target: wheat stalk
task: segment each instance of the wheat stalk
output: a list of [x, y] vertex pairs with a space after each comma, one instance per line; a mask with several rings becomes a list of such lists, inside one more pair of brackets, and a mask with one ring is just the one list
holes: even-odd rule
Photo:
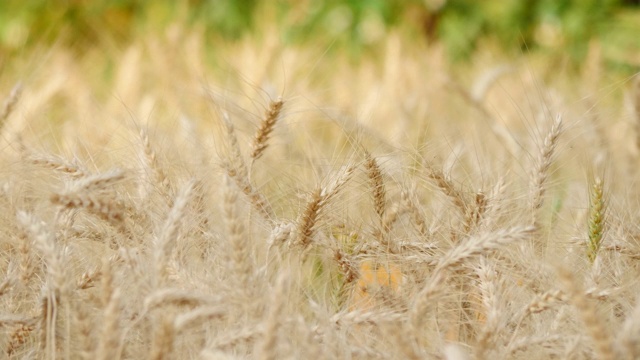
[[270, 308], [265, 320], [264, 327], [263, 337], [257, 345], [257, 357], [262, 360], [273, 360], [278, 359], [278, 349], [279, 329], [281, 325], [286, 303], [286, 292], [289, 286], [289, 278], [286, 273], [282, 273], [278, 278], [270, 300]]
[[608, 360], [616, 359], [613, 348], [612, 341], [607, 330], [598, 315], [595, 305], [586, 297], [584, 291], [575, 276], [568, 270], [561, 267], [558, 271], [559, 279], [569, 295], [571, 303], [576, 307], [585, 326], [585, 330], [593, 342], [593, 347], [599, 359]]
[[118, 331], [120, 322], [121, 310], [121, 294], [120, 289], [116, 289], [112, 290], [108, 301], [104, 310], [103, 323], [103, 327], [96, 351], [95, 358], [101, 360], [107, 360], [116, 358], [119, 356], [118, 352], [120, 345], [120, 332]]
[[20, 99], [22, 93], [23, 87], [21, 82], [18, 82], [12, 89], [8, 96], [5, 100], [0, 108], [0, 127], [4, 125], [5, 120], [9, 117], [15, 108], [17, 104]]
[[174, 343], [176, 334], [176, 330], [173, 317], [170, 315], [162, 315], [155, 325], [154, 333], [151, 346], [151, 350], [149, 356], [149, 360], [160, 360], [168, 358], [173, 358], [172, 355], [174, 348]]

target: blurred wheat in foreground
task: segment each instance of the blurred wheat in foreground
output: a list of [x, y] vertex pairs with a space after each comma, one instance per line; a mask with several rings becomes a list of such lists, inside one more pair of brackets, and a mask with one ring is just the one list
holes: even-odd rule
[[[427, 56], [390, 35], [387, 56], [353, 66], [338, 57], [309, 71], [315, 54], [303, 49], [280, 52], [281, 63], [264, 60], [268, 50], [248, 42], [222, 49], [238, 61], [219, 73], [203, 64], [198, 35], [178, 34], [183, 39], [149, 41], [133, 45], [109, 66], [91, 57], [76, 58], [57, 48], [37, 70], [22, 69], [23, 83], [1, 88], [0, 120], [2, 125], [0, 300], [2, 357], [20, 359], [192, 359], [620, 359], [640, 359], [640, 246], [638, 172], [640, 157], [638, 142], [640, 89], [626, 81], [616, 84], [621, 96], [580, 103], [588, 94], [573, 94], [581, 80], [565, 77], [547, 85], [517, 67], [482, 86], [482, 93], [467, 90], [478, 84], [456, 82], [435, 49]], [[98, 80], [101, 67], [115, 66], [115, 81]], [[170, 54], [186, 50], [192, 55], [176, 61]], [[480, 80], [488, 69], [470, 69]], [[273, 75], [286, 67], [286, 77]]]

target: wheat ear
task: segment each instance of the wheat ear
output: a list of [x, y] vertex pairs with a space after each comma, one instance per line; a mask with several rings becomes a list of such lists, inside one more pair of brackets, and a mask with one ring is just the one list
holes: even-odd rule
[[[17, 328], [10, 334], [9, 339], [5, 352], [8, 357], [12, 358], [17, 352], [28, 340], [36, 326], [33, 321], [25, 321], [17, 324]], [[8, 326], [4, 321], [2, 326]]]
[[496, 337], [500, 327], [500, 307], [498, 289], [498, 275], [494, 265], [487, 258], [480, 258], [479, 265], [476, 271], [479, 281], [479, 288], [484, 308], [484, 326], [480, 333], [476, 348], [476, 357], [479, 359], [486, 358], [487, 353], [491, 348], [495, 347]]
[[277, 101], [272, 101], [253, 139], [251, 157], [252, 161], [254, 161], [261, 157], [268, 146], [268, 141], [271, 134], [282, 110], [284, 102], [280, 97]]
[[427, 164], [426, 167], [427, 175], [447, 197], [449, 197], [454, 204], [459, 210], [462, 215], [467, 215], [467, 207], [466, 202], [463, 195], [454, 185], [443, 173], [442, 171], [438, 170]]
[[42, 289], [40, 308], [41, 306], [40, 321], [40, 333], [41, 351], [51, 354], [55, 354], [57, 347], [56, 342], [58, 338], [56, 325], [59, 314], [60, 303], [68, 297], [67, 285], [62, 265], [62, 260], [60, 255], [55, 246], [55, 235], [51, 230], [47, 230], [47, 225], [33, 216], [24, 212], [18, 212], [18, 220], [22, 226], [28, 229], [28, 233], [32, 236], [37, 249], [42, 253], [47, 271], [47, 280]]
[[156, 152], [151, 143], [148, 133], [145, 129], [141, 128], [139, 134], [142, 144], [142, 149], [145, 161], [146, 168], [153, 174], [152, 178], [148, 180], [147, 184], [140, 184], [143, 188], [143, 194], [147, 195], [152, 191], [149, 191], [148, 187], [159, 183], [161, 187], [160, 189], [163, 196], [169, 196], [171, 183], [165, 171], [161, 165]]
[[230, 250], [227, 251], [229, 258], [229, 262], [232, 273], [231, 278], [238, 284], [238, 288], [245, 292], [250, 289], [249, 279], [253, 271], [253, 267], [251, 263], [249, 243], [237, 204], [237, 192], [229, 177], [225, 175], [224, 182], [225, 186], [223, 206], [224, 210], [224, 214], [229, 240]]
[[427, 312], [429, 304], [433, 304], [442, 292], [447, 273], [457, 268], [464, 262], [471, 258], [492, 250], [500, 248], [513, 242], [525, 240], [529, 238], [534, 229], [530, 226], [526, 227], [516, 227], [478, 235], [461, 242], [461, 244], [450, 251], [439, 260], [428, 282], [416, 296], [411, 311], [411, 320], [415, 329], [418, 329], [424, 318]]
[[546, 183], [549, 173], [549, 169], [552, 163], [553, 157], [558, 144], [558, 140], [562, 130], [562, 119], [560, 115], [558, 115], [545, 139], [535, 166], [535, 170], [533, 174], [531, 188], [532, 196], [533, 224], [538, 226], [536, 212], [542, 207], [547, 184]]
[[195, 185], [195, 181], [191, 180], [184, 186], [176, 198], [174, 203], [164, 223], [156, 235], [155, 242], [155, 259], [156, 273], [160, 280], [165, 279], [167, 275], [167, 265], [176, 244], [182, 219], [186, 216], [186, 208], [191, 198]]
[[355, 165], [349, 165], [342, 168], [332, 180], [326, 185], [314, 190], [310, 197], [310, 199], [301, 215], [297, 220], [297, 244], [305, 249], [311, 244], [315, 226], [322, 210], [332, 198], [338, 194], [338, 193], [352, 177], [356, 167]]
[[237, 139], [235, 128], [228, 114], [224, 112], [223, 117], [223, 122], [225, 126], [226, 132], [226, 137], [229, 142], [231, 154], [229, 168], [233, 170], [234, 174], [229, 174], [233, 177], [236, 176], [241, 179], [248, 179], [248, 170], [243, 157], [239, 143]]
[[368, 151], [364, 150], [365, 156], [365, 164], [364, 164], [371, 189], [375, 211], [381, 222], [384, 217], [386, 206], [386, 191], [381, 170], [375, 158], [374, 159]]
[[67, 209], [81, 208], [115, 225], [122, 226], [124, 219], [124, 209], [122, 204], [115, 199], [113, 195], [108, 193], [109, 187], [124, 179], [124, 173], [117, 169], [108, 172], [87, 177], [82, 178], [74, 182], [64, 191], [52, 194], [50, 200], [54, 205], [58, 205]]
[[603, 196], [603, 183], [600, 178], [596, 178], [591, 191], [590, 197], [589, 212], [588, 231], [587, 254], [588, 259], [592, 263], [594, 262], [599, 251], [604, 233], [605, 225], [605, 216], [606, 208]]
[[18, 211], [17, 218], [19, 223], [25, 230], [28, 236], [32, 239], [35, 246], [41, 253], [46, 265], [48, 281], [50, 290], [54, 292], [57, 298], [66, 292], [66, 281], [63, 270], [62, 261], [55, 246], [55, 236], [53, 232], [47, 228], [46, 224], [32, 215], [22, 211]]
[[27, 156], [27, 161], [35, 165], [58, 172], [74, 179], [78, 179], [89, 175], [89, 173], [79, 165], [68, 161], [67, 160], [57, 156], [45, 154], [34, 154]]
[[471, 207], [470, 205], [465, 215], [464, 228], [464, 232], [469, 233], [479, 225], [483, 217], [487, 207], [487, 199], [484, 193], [481, 190], [476, 193], [475, 201]]
[[311, 243], [315, 225], [318, 219], [320, 211], [325, 203], [321, 194], [322, 190], [317, 188], [312, 194], [310, 200], [307, 204], [302, 214], [298, 220], [298, 244], [305, 250]]

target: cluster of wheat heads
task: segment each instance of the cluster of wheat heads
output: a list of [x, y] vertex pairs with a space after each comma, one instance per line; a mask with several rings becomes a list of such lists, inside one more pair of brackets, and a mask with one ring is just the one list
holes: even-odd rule
[[[84, 84], [62, 85], [54, 74], [39, 90], [28, 84], [2, 94], [3, 170], [0, 174], [1, 237], [0, 321], [3, 358], [182, 358], [225, 359], [248, 358], [370, 359], [599, 358], [639, 358], [640, 311], [637, 261], [640, 257], [634, 184], [639, 153], [632, 138], [619, 138], [619, 132], [604, 128], [591, 112], [554, 111], [564, 106], [528, 104], [541, 116], [511, 124], [504, 111], [493, 112], [485, 96], [447, 79], [449, 107], [432, 106], [427, 119], [408, 94], [394, 79], [413, 75], [395, 71], [390, 58], [390, 79], [380, 81], [387, 97], [369, 123], [320, 109], [312, 122], [295, 98], [257, 98], [250, 104], [233, 103], [231, 94], [222, 101], [206, 92], [196, 114], [212, 124], [214, 146], [190, 119], [155, 126], [112, 119], [100, 112], [93, 113], [113, 135], [107, 145], [102, 137], [86, 139], [63, 127], [50, 140], [29, 135], [22, 118], [32, 118], [42, 104], [70, 108], [86, 117], [89, 107], [74, 106], [46, 93], [72, 93]], [[375, 129], [395, 113], [411, 138], [405, 148]], [[640, 90], [631, 88], [625, 101], [631, 104], [628, 119], [640, 116]], [[466, 124], [435, 120], [451, 112], [469, 118]], [[135, 49], [125, 54], [123, 63], [140, 62]], [[336, 92], [347, 91], [351, 85], [335, 80]], [[123, 85], [119, 91], [133, 99], [139, 95]], [[139, 108], [148, 108], [149, 97], [139, 96]], [[159, 104], [155, 117], [169, 117]], [[533, 91], [552, 93], [540, 84]], [[412, 59], [401, 62], [412, 70]]]

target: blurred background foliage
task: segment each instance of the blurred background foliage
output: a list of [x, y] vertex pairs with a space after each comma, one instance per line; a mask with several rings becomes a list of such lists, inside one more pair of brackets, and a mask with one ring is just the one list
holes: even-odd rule
[[561, 54], [577, 65], [585, 58], [590, 44], [596, 41], [602, 46], [607, 65], [624, 67], [631, 71], [640, 69], [640, 10], [637, 0], [350, 0], [303, 1], [289, 0], [1, 0], [0, 5], [0, 56], [23, 50], [34, 44], [61, 43], [79, 49], [97, 45], [125, 43], [138, 36], [160, 31], [176, 23], [204, 30], [208, 41], [233, 40], [248, 34], [257, 35], [267, 27], [276, 27], [286, 43], [323, 41], [334, 49], [346, 47], [355, 54], [372, 47], [390, 31], [400, 29], [416, 37], [416, 41], [442, 42], [453, 61], [467, 61], [483, 41], [495, 42], [506, 51], [517, 53], [537, 51]]

